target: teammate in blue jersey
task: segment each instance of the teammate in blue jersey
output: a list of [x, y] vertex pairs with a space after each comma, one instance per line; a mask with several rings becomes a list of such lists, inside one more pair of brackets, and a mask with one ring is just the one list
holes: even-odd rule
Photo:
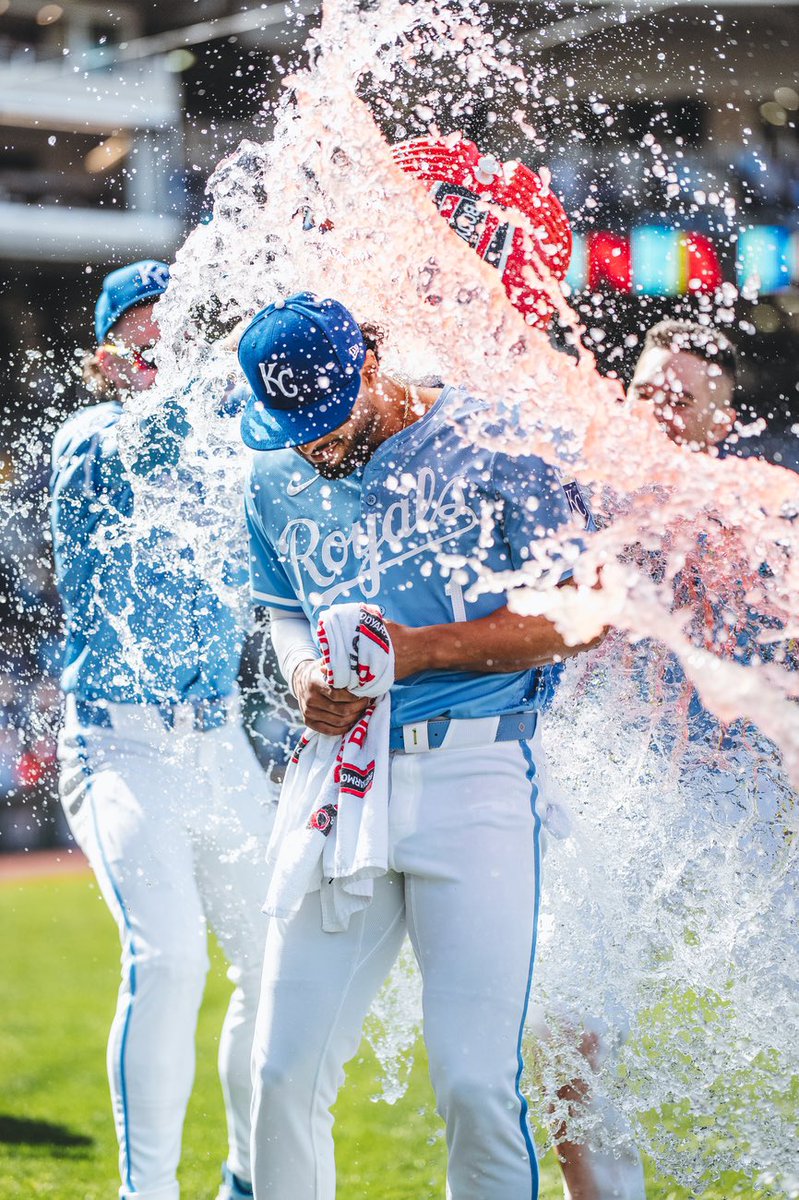
[[332, 735], [348, 731], [362, 715], [364, 702], [325, 685], [312, 632], [325, 607], [362, 598], [382, 607], [396, 652], [396, 684], [391, 693], [390, 871], [375, 881], [373, 901], [336, 935], [322, 932], [319, 893], [311, 893], [292, 919], [270, 921], [254, 1049], [253, 1180], [258, 1200], [332, 1200], [336, 1189], [330, 1108], [343, 1078], [343, 1066], [357, 1048], [365, 1015], [408, 930], [423, 977], [424, 1030], [437, 1105], [447, 1125], [449, 1194], [456, 1200], [528, 1200], [538, 1194], [538, 1169], [520, 1084], [522, 1032], [531, 988], [540, 880], [540, 818], [538, 725], [547, 690], [546, 664], [576, 653], [545, 618], [516, 616], [508, 607], [506, 573], [540, 587], [567, 584], [587, 522], [584, 498], [540, 458], [479, 447], [470, 437], [470, 422], [485, 404], [455, 387], [411, 389], [381, 370], [374, 330], [360, 328], [342, 305], [306, 293], [264, 308], [242, 335], [238, 355], [254, 394], [241, 419], [244, 441], [255, 450], [246, 500], [254, 599], [270, 610], [277, 654], [310, 728]]
[[[119, 1145], [122, 1200], [176, 1200], [182, 1128], [193, 1080], [195, 1026], [207, 969], [206, 928], [212, 926], [228, 958], [235, 987], [222, 1031], [219, 1064], [228, 1121], [229, 1149], [218, 1200], [237, 1200], [250, 1194], [250, 1053], [261, 963], [258, 911], [264, 887], [264, 856], [274, 810], [273, 787], [260, 768], [240, 723], [236, 682], [244, 630], [240, 621], [203, 580], [170, 535], [170, 498], [188, 413], [177, 402], [141, 425], [142, 443], [130, 468], [163, 494], [162, 520], [146, 537], [134, 537], [135, 488], [119, 449], [118, 428], [125, 398], [152, 386], [157, 376], [152, 354], [159, 336], [153, 305], [168, 284], [167, 264], [146, 260], [114, 271], [105, 280], [96, 308], [97, 349], [88, 362], [90, 378], [106, 399], [69, 417], [54, 439], [51, 508], [57, 582], [65, 613], [66, 643], [62, 681], [67, 710], [59, 749], [63, 806], [76, 841], [87, 856], [121, 934], [122, 980], [106, 1058]], [[168, 565], [181, 553], [180, 573]]]
[[[629, 388], [629, 401], [650, 404], [669, 439], [698, 453], [720, 456], [750, 456], [753, 448], [735, 434], [736, 411], [733, 402], [737, 373], [737, 357], [731, 342], [716, 329], [689, 322], [664, 321], [649, 330]], [[697, 642], [745, 665], [755, 657], [761, 661], [777, 658], [793, 667], [796, 661], [795, 645], [774, 638], [762, 639], [763, 630], [779, 623], [773, 618], [752, 608], [767, 568], [752, 569], [747, 563], [738, 563], [742, 574], [749, 574], [749, 586], [739, 588], [750, 595], [743, 604], [734, 597], [708, 592], [690, 556], [674, 584], [675, 605], [695, 614], [689, 630]], [[690, 737], [695, 740], [718, 737], [722, 727], [716, 718], [704, 709], [695, 690], [689, 687], [679, 664], [672, 660], [667, 682], [690, 690], [691, 698], [688, 713]], [[734, 529], [727, 530], [720, 521], [710, 521], [697, 538], [695, 557], [699, 562], [723, 555], [729, 569], [736, 553]], [[721, 734], [729, 749], [741, 731], [741, 722]]]
[[[727, 725], [706, 709], [678, 660], [661, 647], [643, 642], [627, 651], [642, 694], [654, 700], [650, 737], [660, 753], [673, 754], [679, 764], [681, 787], [693, 798], [692, 829], [705, 827], [708, 859], [700, 869], [707, 871], [712, 851], [734, 841], [743, 850], [741, 861], [764, 879], [786, 842], [786, 818], [796, 798], [782, 768], [780, 752], [758, 728], [743, 719]], [[752, 454], [753, 447], [735, 433], [737, 357], [729, 338], [715, 328], [690, 322], [664, 321], [649, 330], [629, 388], [629, 402], [649, 404], [669, 439], [699, 454], [723, 457]], [[697, 534], [695, 545], [674, 581], [674, 607], [684, 613], [684, 623], [694, 642], [742, 665], [778, 659], [783, 669], [796, 670], [799, 663], [796, 641], [773, 634], [782, 623], [764, 611], [766, 568], [745, 563], [737, 547], [736, 529], [710, 516]], [[737, 588], [724, 585], [737, 561]], [[723, 561], [725, 569], [714, 579], [712, 558]], [[662, 574], [663, 562], [650, 559], [655, 575]], [[740, 882], [744, 895], [748, 890], [745, 874]]]

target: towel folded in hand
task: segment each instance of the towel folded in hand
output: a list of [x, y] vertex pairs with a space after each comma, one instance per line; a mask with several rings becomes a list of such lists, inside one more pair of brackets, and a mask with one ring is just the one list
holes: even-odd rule
[[318, 620], [317, 635], [328, 684], [371, 700], [363, 716], [345, 736], [327, 736], [305, 728], [287, 769], [268, 852], [271, 875], [264, 913], [285, 919], [297, 912], [308, 892], [321, 891], [322, 927], [331, 933], [347, 929], [352, 914], [371, 903], [374, 879], [388, 870], [388, 830], [390, 689], [394, 681], [394, 653], [382, 616], [375, 607], [351, 602], [326, 610]]

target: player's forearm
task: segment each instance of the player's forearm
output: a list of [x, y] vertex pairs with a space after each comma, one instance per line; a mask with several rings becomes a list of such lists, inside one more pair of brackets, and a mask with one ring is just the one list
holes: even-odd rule
[[503, 607], [487, 617], [465, 622], [416, 628], [386, 622], [396, 655], [396, 678], [401, 679], [424, 670], [478, 671], [493, 674], [527, 670], [565, 659], [596, 645], [601, 638], [587, 644], [568, 645], [549, 618], [537, 616], [520, 616]]

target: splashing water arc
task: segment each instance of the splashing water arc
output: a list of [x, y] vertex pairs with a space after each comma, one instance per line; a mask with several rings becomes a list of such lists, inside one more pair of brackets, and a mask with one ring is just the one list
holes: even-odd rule
[[[178, 256], [174, 287], [161, 306], [166, 330], [175, 308], [174, 370], [163, 369], [162, 391], [207, 367], [208, 346], [196, 342], [187, 357], [182, 315], [186, 296], [196, 293], [198, 264], [208, 260], [202, 309], [212, 295], [230, 318], [258, 310], [267, 296], [302, 288], [313, 278], [316, 290], [340, 297], [360, 315], [380, 318], [388, 327], [394, 360], [408, 374], [433, 372], [462, 381], [494, 402], [486, 424], [500, 415], [517, 419], [512, 448], [533, 450], [557, 460], [586, 482], [633, 498], [625, 518], [594, 540], [580, 567], [579, 580], [589, 586], [603, 564], [603, 589], [591, 595], [551, 595], [548, 609], [577, 640], [597, 630], [605, 620], [640, 637], [656, 631], [679, 654], [688, 652], [681, 623], [645, 594], [647, 581], [612, 569], [624, 546], [647, 535], [658, 545], [670, 544], [672, 560], [692, 552], [703, 513], [717, 512], [737, 534], [735, 569], [769, 567], [769, 607], [787, 628], [799, 591], [796, 557], [785, 550], [796, 534], [781, 514], [795, 499], [794, 481], [787, 471], [761, 463], [698, 461], [688, 450], [667, 446], [651, 415], [622, 406], [618, 385], [599, 376], [587, 351], [573, 367], [510, 304], [495, 271], [443, 230], [425, 191], [399, 172], [372, 114], [356, 90], [359, 77], [379, 63], [384, 87], [431, 28], [438, 33], [435, 54], [465, 55], [467, 71], [479, 78], [517, 73], [491, 52], [491, 34], [438, 6], [390, 4], [359, 14], [337, 4], [325, 8], [321, 30], [310, 39], [313, 68], [291, 77], [271, 142], [258, 148], [245, 144], [210, 183], [217, 202], [213, 224], [196, 230]], [[700, 655], [683, 663], [708, 704], [729, 720], [740, 715], [757, 720], [782, 747], [789, 771], [799, 773], [796, 710], [781, 703], [794, 687], [778, 670], [758, 671], [756, 708], [749, 682], [728, 662], [713, 667]], [[670, 498], [652, 514], [652, 480], [670, 488]], [[549, 297], [573, 325], [577, 321], [550, 280]], [[238, 181], [239, 196], [230, 195], [237, 162], [251, 178]], [[377, 55], [389, 27], [397, 34], [397, 43]], [[314, 230], [304, 229], [303, 213], [313, 215]], [[522, 213], [517, 224], [535, 237]], [[432, 290], [441, 303], [426, 303]]]
[[[470, 433], [485, 444], [540, 454], [593, 489], [597, 505], [614, 513], [575, 565], [576, 589], [543, 590], [534, 584], [558, 547], [553, 539], [516, 578], [483, 578], [479, 587], [513, 586], [517, 611], [547, 613], [573, 641], [587, 640], [608, 624], [618, 631], [602, 650], [570, 665], [550, 719], [553, 770], [575, 809], [575, 833], [553, 852], [546, 918], [556, 937], [543, 944], [537, 978], [550, 1034], [537, 1042], [536, 1105], [546, 1126], [562, 1080], [575, 1077], [570, 1024], [594, 1013], [620, 1045], [628, 1084], [623, 1090], [611, 1065], [592, 1080], [634, 1124], [636, 1138], [666, 1173], [694, 1187], [710, 1173], [740, 1167], [789, 1179], [785, 1106], [797, 1064], [788, 1033], [796, 1016], [796, 809], [788, 778], [799, 783], [797, 678], [779, 647], [798, 633], [799, 539], [794, 475], [760, 461], [701, 457], [669, 443], [649, 412], [625, 403], [619, 384], [599, 375], [591, 354], [577, 343], [574, 360], [553, 348], [539, 318], [553, 310], [565, 325], [578, 326], [555, 275], [546, 270], [537, 220], [490, 191], [478, 195], [477, 206], [496, 222], [510, 221], [533, 270], [520, 276], [545, 307], [518, 311], [497, 271], [448, 227], [429, 195], [429, 181], [406, 172], [380, 130], [376, 114], [403, 113], [413, 134], [456, 145], [458, 118], [487, 87], [504, 99], [521, 134], [536, 127], [537, 81], [482, 24], [479, 4], [384, 1], [366, 7], [326, 0], [320, 26], [307, 41], [308, 66], [287, 78], [268, 141], [245, 140], [212, 176], [213, 220], [193, 231], [178, 254], [169, 289], [157, 308], [163, 336], [157, 388], [129, 405], [121, 426], [128, 450], [136, 448], [137, 419], [191, 388], [193, 425], [181, 457], [185, 496], [173, 533], [194, 549], [196, 564], [229, 600], [232, 590], [219, 573], [246, 464], [234, 430], [218, 416], [219, 400], [236, 368], [233, 344], [220, 336], [278, 296], [308, 289], [334, 297], [387, 330], [386, 366], [410, 379], [433, 375], [462, 383], [491, 403]], [[713, 800], [698, 750], [670, 744], [641, 698], [641, 672], [676, 655], [707, 710], [725, 722], [753, 722], [748, 754], [728, 767], [745, 785], [740, 803]], [[677, 1092], [688, 1112], [706, 1120], [706, 1132], [678, 1150], [665, 1116]], [[753, 661], [744, 667], [729, 650], [752, 611], [769, 619]], [[136, 509], [141, 555], [156, 498], [139, 482]], [[724, 615], [723, 628], [707, 627], [707, 596]], [[765, 771], [771, 781], [765, 816], [756, 779]], [[200, 525], [192, 481], [200, 478], [206, 495]], [[675, 606], [675, 589], [686, 576], [697, 583]], [[678, 687], [666, 696], [676, 725], [681, 703]], [[657, 1053], [646, 1040], [647, 1020], [657, 1026]], [[406, 1010], [416, 992], [412, 987], [397, 991]], [[572, 946], [566, 966], [554, 947]]]

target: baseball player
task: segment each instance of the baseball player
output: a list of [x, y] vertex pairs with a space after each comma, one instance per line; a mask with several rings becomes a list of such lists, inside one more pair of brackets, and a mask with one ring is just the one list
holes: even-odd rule
[[698, 451], [725, 452], [725, 445], [732, 432], [736, 417], [732, 402], [736, 381], [737, 366], [734, 348], [726, 337], [713, 328], [692, 323], [664, 320], [648, 331], [628, 392], [630, 401], [652, 403], [656, 417], [672, 441]]
[[60, 745], [62, 803], [75, 840], [88, 857], [122, 940], [122, 980], [106, 1058], [118, 1136], [122, 1200], [178, 1200], [177, 1170], [183, 1124], [193, 1080], [195, 1027], [208, 964], [205, 931], [212, 926], [229, 960], [233, 992], [220, 1040], [219, 1063], [230, 1141], [219, 1200], [250, 1196], [250, 1051], [261, 961], [258, 910], [264, 889], [263, 864], [274, 808], [272, 791], [240, 726], [236, 682], [243, 632], [238, 620], [185, 561], [179, 577], [166, 568], [176, 552], [168, 529], [176, 463], [186, 425], [185, 408], [175, 403], [163, 421], [142, 422], [143, 444], [131, 468], [163, 492], [163, 524], [135, 541], [129, 523], [135, 508], [132, 478], [119, 453], [118, 426], [126, 397], [151, 387], [157, 375], [152, 353], [159, 337], [154, 303], [168, 285], [168, 265], [144, 260], [114, 271], [104, 281], [94, 314], [98, 347], [87, 363], [90, 379], [104, 399], [72, 415], [54, 437], [51, 506], [57, 582], [66, 617], [66, 645], [62, 678], [67, 710]]
[[[701, 326], [665, 320], [649, 331], [629, 389], [630, 400], [653, 403], [656, 416], [672, 441], [705, 451], [723, 444], [731, 432], [735, 417], [731, 404], [735, 381], [735, 355], [730, 343], [715, 331]], [[597, 1152], [592, 1146], [565, 1141], [557, 1149], [571, 1197], [589, 1200], [606, 1195], [601, 1182], [604, 1178], [608, 1194], [629, 1197], [643, 1196], [643, 1167], [635, 1149], [630, 1145], [622, 1157]], [[601, 1041], [596, 1033], [585, 1032], [581, 1048], [593, 1066], [601, 1051]], [[563, 1093], [580, 1105], [595, 1104], [584, 1082]], [[603, 1107], [599, 1112], [603, 1125], [619, 1120], [618, 1115]]]
[[331, 1108], [347, 1062], [359, 1044], [362, 1021], [408, 930], [423, 976], [424, 1031], [438, 1108], [447, 1125], [449, 1194], [456, 1200], [527, 1200], [538, 1195], [537, 1161], [521, 1091], [521, 1037], [531, 988], [540, 880], [540, 805], [536, 758], [540, 712], [550, 686], [546, 664], [575, 653], [546, 618], [514, 616], [502, 589], [470, 591], [476, 580], [519, 570], [544, 587], [567, 583], [585, 525], [583, 496], [540, 459], [483, 450], [469, 439], [470, 418], [485, 405], [454, 387], [412, 389], [381, 371], [376, 340], [341, 304], [304, 293], [266, 307], [243, 333], [238, 356], [254, 394], [241, 418], [244, 441], [255, 451], [246, 498], [253, 596], [272, 613], [274, 646], [309, 728], [327, 734], [344, 734], [358, 721], [367, 703], [344, 690], [327, 688], [313, 635], [319, 613], [337, 603], [367, 600], [382, 607], [396, 656], [396, 683], [391, 692], [390, 871], [374, 881], [373, 897], [341, 933], [322, 932], [320, 892], [308, 894], [294, 917], [270, 921], [254, 1046], [253, 1181], [258, 1200], [330, 1200], [336, 1195]]
[[[737, 376], [737, 357], [734, 347], [719, 330], [699, 324], [666, 320], [649, 330], [627, 394], [631, 403], [650, 403], [668, 438], [697, 452], [723, 457], [752, 453], [748, 440], [740, 442], [735, 433], [736, 412], [733, 402]], [[769, 607], [761, 585], [768, 574], [766, 567], [755, 568], [735, 558], [738, 553], [734, 528], [710, 517], [675, 580], [675, 604], [693, 608], [691, 631], [696, 640], [744, 664], [755, 657], [760, 661], [781, 660], [795, 670], [795, 646], [777, 636], [762, 638], [765, 626], [780, 630], [784, 614], [762, 611]], [[739, 574], [739, 590], [744, 597], [723, 596], [718, 585], [706, 585], [697, 569], [698, 561], [722, 556]], [[708, 729], [718, 733], [719, 721], [705, 710], [693, 688], [689, 717], [693, 740], [705, 736]], [[724, 736], [729, 749], [741, 738]], [[675, 670], [674, 679], [685, 681], [681, 670]]]

